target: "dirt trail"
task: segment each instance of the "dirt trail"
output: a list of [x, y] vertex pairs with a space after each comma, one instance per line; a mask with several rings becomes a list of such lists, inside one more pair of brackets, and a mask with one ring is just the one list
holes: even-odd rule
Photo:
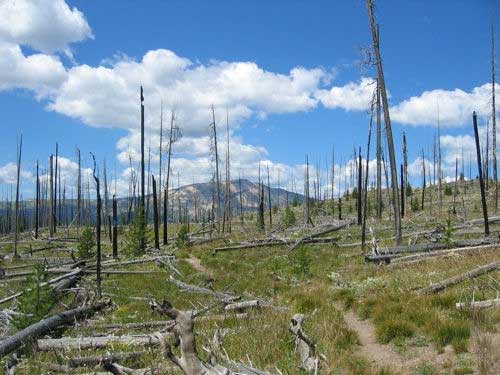
[[211, 271], [201, 264], [201, 263], [200, 259], [195, 257], [191, 254], [189, 258], [184, 258], [184, 262], [185, 261], [189, 264], [197, 271], [201, 273], [205, 274], [213, 279], [213, 275]]
[[362, 320], [352, 311], [344, 311], [339, 303], [336, 308], [343, 313], [344, 319], [349, 329], [356, 332], [360, 340], [359, 354], [371, 363], [378, 368], [386, 368], [404, 374], [415, 374], [415, 370], [420, 364], [429, 362], [438, 367], [444, 362], [448, 354], [445, 352], [439, 356], [432, 347], [420, 347], [412, 348], [412, 356], [409, 358], [398, 353], [389, 346], [378, 343], [376, 339], [375, 328], [369, 320]]

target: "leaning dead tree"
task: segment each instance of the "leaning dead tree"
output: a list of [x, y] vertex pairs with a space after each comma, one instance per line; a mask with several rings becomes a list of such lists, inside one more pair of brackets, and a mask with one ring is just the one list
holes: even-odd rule
[[372, 35], [373, 47], [376, 59], [377, 73], [383, 107], [385, 127], [389, 157], [391, 173], [392, 193], [394, 217], [395, 235], [396, 243], [400, 244], [402, 239], [401, 228], [400, 203], [399, 199], [398, 188], [397, 166], [396, 162], [393, 139], [391, 122], [388, 103], [387, 94], [381, 56], [379, 48], [379, 37], [374, 17], [373, 4], [373, 0], [366, 0], [366, 5], [368, 13], [368, 17], [371, 33]]
[[216, 189], [217, 199], [216, 204], [217, 202], [216, 213], [216, 220], [218, 224], [217, 227], [220, 231], [219, 225], [220, 227], [221, 211], [221, 197], [220, 186], [219, 163], [219, 159], [217, 143], [217, 132], [214, 107], [212, 104], [212, 122], [210, 125], [210, 130], [211, 144], [213, 155], [214, 162], [215, 166], [215, 173]]
[[473, 112], [473, 124], [475, 139], [477, 157], [478, 169], [478, 173], [481, 195], [482, 207], [484, 222], [484, 226], [485, 236], [489, 236], [489, 225], [487, 207], [485, 191], [485, 187], [483, 177], [482, 165], [481, 160], [481, 152], [479, 136], [478, 128], [477, 123], [477, 117], [476, 112]]

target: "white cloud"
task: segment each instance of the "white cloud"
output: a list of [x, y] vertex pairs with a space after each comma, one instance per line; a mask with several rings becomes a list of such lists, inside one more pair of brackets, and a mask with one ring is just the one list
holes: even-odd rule
[[19, 88], [28, 89], [34, 91], [38, 97], [46, 96], [54, 94], [61, 84], [66, 78], [66, 72], [64, 67], [60, 61], [55, 57], [43, 54], [34, 54], [27, 57], [23, 54], [19, 46], [17, 45], [6, 43], [0, 41], [0, 90], [5, 90], [15, 88]]
[[327, 89], [318, 90], [315, 95], [325, 107], [332, 109], [339, 108], [349, 111], [360, 111], [369, 110], [372, 102], [375, 85], [375, 81], [371, 78], [363, 77], [357, 82], [350, 82], [343, 86], [337, 87], [335, 86], [327, 90]]
[[[443, 127], [460, 127], [472, 123], [472, 112], [475, 111], [481, 116], [490, 116], [491, 106], [491, 84], [483, 84], [483, 85], [472, 89], [470, 93], [460, 89], [448, 90], [438, 89], [424, 92], [419, 96], [412, 97], [390, 108], [392, 120], [402, 124], [416, 126], [423, 125], [437, 126], [438, 118], [438, 104], [440, 123]], [[498, 96], [500, 93], [500, 85], [496, 84], [496, 90]]]
[[70, 55], [69, 44], [93, 37], [92, 31], [83, 14], [74, 6], [71, 10], [64, 0], [2, 0], [0, 4], [0, 39], [12, 43], [29, 46], [33, 49], [47, 53], [53, 53], [57, 51], [63, 51]]
[[[17, 165], [11, 162], [4, 165], [0, 167], [0, 184], [16, 184], [17, 176]], [[31, 180], [33, 177], [32, 173], [21, 168], [21, 173], [20, 175], [21, 179], [21, 183], [27, 180]]]

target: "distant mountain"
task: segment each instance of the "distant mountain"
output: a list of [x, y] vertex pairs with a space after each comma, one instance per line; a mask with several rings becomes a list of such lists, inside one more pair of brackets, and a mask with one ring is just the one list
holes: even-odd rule
[[[173, 207], [175, 216], [178, 216], [179, 202], [183, 213], [186, 208], [192, 218], [195, 213], [195, 207], [200, 217], [206, 216], [211, 210], [213, 198], [217, 202], [216, 184], [209, 183], [196, 183], [169, 190], [169, 218]], [[241, 198], [243, 211], [247, 212], [257, 210], [259, 203], [259, 185], [246, 179], [241, 179]], [[304, 200], [303, 194], [296, 194], [280, 188], [271, 188], [271, 205], [286, 206], [287, 198], [290, 203], [295, 200], [300, 203]], [[232, 212], [239, 211], [240, 203], [240, 180], [233, 180], [230, 184], [230, 195]], [[28, 223], [32, 222], [34, 211], [34, 200], [30, 199], [22, 202], [20, 206], [21, 214]], [[58, 208], [57, 213], [64, 217], [67, 212], [68, 219], [76, 215], [76, 199], [66, 199], [64, 207]], [[130, 206], [134, 204], [134, 198], [123, 197], [118, 199], [118, 213], [123, 219], [127, 214]], [[91, 199], [90, 204], [85, 200], [83, 208], [87, 210], [83, 217], [89, 217], [92, 222], [95, 218], [95, 199]], [[0, 203], [0, 222], [10, 219], [12, 212], [5, 203]], [[226, 187], [224, 182], [221, 182], [221, 207], [225, 207], [225, 195]], [[149, 219], [151, 220], [153, 216], [152, 204], [153, 200], [152, 193], [146, 198], [149, 203]], [[268, 187], [264, 184], [264, 206], [268, 208]], [[46, 215], [42, 206], [41, 211], [42, 216]], [[111, 201], [108, 207], [111, 211]], [[135, 197], [136, 203], [139, 197]], [[104, 199], [104, 193], [101, 198]]]
[[[205, 183], [197, 183], [184, 186], [177, 189], [169, 189], [169, 206], [174, 207], [174, 210], [178, 210], [179, 200], [181, 207], [185, 208], [186, 204], [191, 216], [194, 214], [195, 205], [198, 211], [203, 210], [211, 210], [213, 198], [217, 205], [217, 196], [216, 185], [209, 182]], [[246, 179], [241, 179], [241, 197], [243, 210], [248, 211], [257, 210], [259, 202], [259, 185]], [[294, 200], [301, 203], [304, 199], [304, 195], [293, 193], [281, 188], [271, 188], [271, 205], [286, 206], [287, 198], [290, 203]], [[240, 204], [240, 180], [233, 180], [230, 184], [230, 193], [232, 211], [239, 210]], [[120, 198], [119, 203], [120, 211], [125, 212], [129, 203], [128, 198]], [[225, 203], [226, 184], [222, 181], [221, 186], [221, 206], [224, 207]], [[264, 191], [265, 197], [264, 202], [266, 208], [268, 205], [268, 187], [264, 184]], [[152, 204], [152, 195], [149, 195], [150, 204]]]

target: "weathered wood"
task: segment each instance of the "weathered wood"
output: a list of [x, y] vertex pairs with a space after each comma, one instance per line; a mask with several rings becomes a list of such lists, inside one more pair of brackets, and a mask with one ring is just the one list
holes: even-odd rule
[[145, 355], [149, 353], [146, 351], [137, 351], [135, 352], [126, 352], [110, 354], [103, 355], [99, 356], [81, 357], [77, 357], [68, 359], [67, 364], [70, 368], [84, 367], [97, 366], [101, 365], [106, 362], [115, 362], [133, 359], [138, 359]]
[[485, 191], [481, 159], [481, 154], [479, 134], [478, 129], [476, 112], [473, 112], [473, 125], [475, 138], [476, 150], [477, 154], [478, 172], [480, 186], [482, 207], [483, 214], [484, 220], [484, 228], [485, 236], [489, 236], [489, 224]]
[[189, 284], [185, 283], [170, 276], [169, 280], [173, 283], [178, 287], [183, 290], [194, 293], [211, 295], [219, 299], [228, 300], [234, 300], [240, 297], [233, 295], [214, 291], [210, 289]]
[[430, 285], [430, 286], [423, 288], [418, 291], [419, 294], [426, 294], [435, 293], [445, 289], [449, 287], [460, 283], [464, 281], [478, 277], [482, 275], [496, 270], [500, 268], [500, 261], [495, 261], [497, 262], [490, 263], [458, 275]]
[[70, 324], [75, 320], [79, 320], [93, 314], [111, 305], [111, 301], [107, 300], [106, 301], [102, 301], [90, 306], [80, 307], [62, 312], [44, 319], [22, 330], [0, 342], [0, 357], [2, 357], [17, 349], [27, 343], [42, 335], [44, 335], [63, 325]]
[[[430, 252], [436, 250], [447, 249], [449, 245], [442, 243], [423, 243], [421, 244], [417, 244], [410, 246], [398, 246], [386, 249], [381, 255], [365, 255], [365, 261], [370, 262], [384, 262], [389, 263], [391, 259], [400, 257], [406, 253]], [[452, 244], [456, 248], [473, 247], [486, 245], [499, 244], [498, 239], [490, 238], [485, 238], [481, 239], [465, 240], [456, 241]]]
[[495, 307], [500, 307], [500, 298], [495, 299], [480, 301], [474, 301], [462, 303], [457, 303], [456, 302], [455, 307], [460, 310], [469, 309], [473, 310], [476, 309], [485, 309]]
[[41, 351], [60, 350], [68, 350], [79, 349], [79, 350], [104, 348], [109, 345], [118, 344], [144, 346], [154, 346], [159, 344], [158, 338], [152, 335], [144, 334], [140, 334], [136, 335], [109, 336], [93, 337], [66, 337], [55, 339], [37, 339], [37, 349]]
[[333, 226], [326, 229], [320, 230], [310, 234], [304, 236], [295, 242], [289, 250], [292, 251], [294, 250], [305, 241], [305, 240], [310, 239], [334, 232], [342, 229], [348, 226], [353, 222], [351, 221], [350, 220], [336, 226]]
[[319, 365], [319, 360], [315, 352], [316, 348], [314, 343], [309, 339], [302, 329], [302, 323], [305, 318], [303, 314], [295, 314], [291, 320], [290, 331], [295, 337], [295, 347], [300, 359], [300, 363], [299, 368], [304, 370], [308, 373], [317, 373]]

